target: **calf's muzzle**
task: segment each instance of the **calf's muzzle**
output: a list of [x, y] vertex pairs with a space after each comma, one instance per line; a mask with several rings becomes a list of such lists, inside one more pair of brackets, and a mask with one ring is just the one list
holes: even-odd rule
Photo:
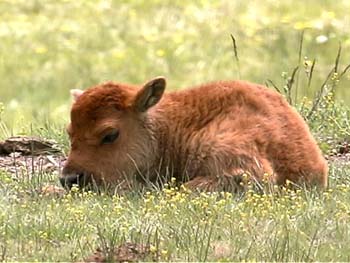
[[61, 176], [60, 176], [59, 180], [61, 184], [64, 188], [70, 189], [74, 186], [72, 185], [76, 185], [81, 188], [82, 188], [86, 186], [91, 183], [91, 179], [88, 173], [84, 171], [73, 171], [70, 169], [66, 167], [65, 167], [62, 172]]

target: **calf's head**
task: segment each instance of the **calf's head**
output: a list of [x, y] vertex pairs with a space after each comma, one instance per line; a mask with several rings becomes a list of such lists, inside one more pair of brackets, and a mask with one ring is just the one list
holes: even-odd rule
[[59, 180], [63, 186], [69, 188], [76, 184], [82, 187], [92, 183], [97, 185], [118, 183], [137, 173], [148, 165], [153, 155], [154, 138], [149, 128], [147, 110], [158, 103], [162, 96], [166, 85], [164, 77], [157, 77], [140, 87], [110, 82], [93, 87], [85, 91], [73, 90], [71, 92], [75, 100], [71, 110], [71, 123], [67, 126], [71, 147], [67, 161], [64, 166]]

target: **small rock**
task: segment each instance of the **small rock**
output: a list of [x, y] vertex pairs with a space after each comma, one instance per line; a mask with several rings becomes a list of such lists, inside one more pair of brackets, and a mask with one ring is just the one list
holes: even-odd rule
[[3, 141], [0, 141], [0, 155], [8, 155], [14, 152], [22, 153], [20, 154], [25, 155], [42, 155], [56, 153], [60, 153], [61, 151], [54, 140], [46, 140], [39, 138], [35, 137], [21, 136], [15, 136], [7, 139]]

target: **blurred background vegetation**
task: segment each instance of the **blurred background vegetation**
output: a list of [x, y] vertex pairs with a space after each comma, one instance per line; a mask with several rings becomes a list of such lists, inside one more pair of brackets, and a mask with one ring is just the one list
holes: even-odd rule
[[[302, 85], [298, 94], [298, 102], [305, 96], [312, 98], [333, 66], [339, 44], [343, 44], [340, 65], [344, 68], [350, 61], [350, 1], [317, 0], [299, 1], [286, 0], [282, 1], [270, 0], [261, 1], [201, 0], [194, 1], [164, 0], [114, 0], [0, 0], [0, 100], [3, 104], [0, 117], [10, 129], [17, 130], [24, 125], [37, 122], [48, 122], [60, 125], [68, 120], [70, 103], [69, 90], [73, 88], [85, 88], [106, 80], [135, 83], [141, 83], [157, 75], [165, 75], [168, 79], [168, 89], [183, 88], [204, 82], [221, 79], [243, 79], [264, 84], [269, 79], [282, 88], [296, 66], [300, 65], [300, 73], [310, 66], [311, 60], [316, 59], [311, 88]], [[336, 90], [336, 98], [350, 105], [350, 77], [345, 75]], [[234, 35], [238, 46], [239, 68], [235, 61], [230, 34]], [[303, 48], [300, 61], [298, 55], [300, 36], [304, 30]]]

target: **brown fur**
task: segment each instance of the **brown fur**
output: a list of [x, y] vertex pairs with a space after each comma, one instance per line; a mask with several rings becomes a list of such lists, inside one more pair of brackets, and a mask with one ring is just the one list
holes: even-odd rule
[[[166, 174], [176, 178], [190, 187], [211, 190], [229, 190], [232, 185], [240, 182], [242, 173], [247, 173], [257, 180], [261, 180], [265, 173], [271, 174], [270, 179], [276, 184], [284, 184], [287, 179], [293, 182], [327, 187], [327, 164], [303, 119], [286, 101], [281, 95], [276, 92], [259, 85], [240, 81], [220, 81], [181, 91], [166, 93], [162, 96], [166, 80], [159, 78], [149, 82], [143, 87], [112, 83], [102, 84], [87, 90], [78, 97], [71, 110], [71, 123], [68, 129], [71, 141], [71, 149], [68, 160], [63, 171], [63, 178], [79, 173], [94, 179], [97, 184], [118, 182], [135, 177], [140, 181], [149, 180], [153, 182], [160, 179], [164, 181]], [[118, 139], [110, 144], [101, 144], [101, 140], [106, 132], [116, 128], [120, 133]], [[154, 85], [158, 85], [151, 95], [145, 91], [147, 86]]]

